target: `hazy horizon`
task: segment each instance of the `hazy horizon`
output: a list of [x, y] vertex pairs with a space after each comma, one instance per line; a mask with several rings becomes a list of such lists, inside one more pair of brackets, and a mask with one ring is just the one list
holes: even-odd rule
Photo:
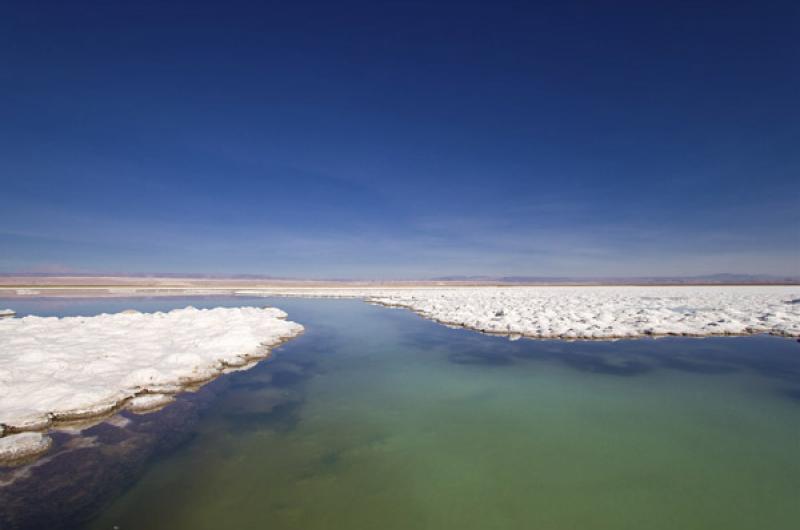
[[526, 276], [448, 275], [444, 276], [412, 278], [406, 277], [381, 277], [279, 276], [251, 273], [231, 273], [227, 274], [182, 272], [146, 272], [138, 273], [116, 272], [18, 272], [0, 272], [0, 278], [54, 278], [85, 279], [103, 278], [143, 280], [147, 279], [160, 280], [181, 279], [203, 281], [228, 280], [290, 282], [326, 282], [337, 283], [360, 282], [411, 283], [415, 282], [426, 283], [432, 282], [477, 284], [494, 282], [506, 284], [566, 284], [571, 282], [578, 283], [622, 284], [649, 283], [686, 284], [721, 283], [741, 284], [756, 283], [767, 284], [772, 283], [779, 284], [800, 282], [800, 275], [782, 275], [735, 273], [719, 273], [703, 275], [661, 276]]

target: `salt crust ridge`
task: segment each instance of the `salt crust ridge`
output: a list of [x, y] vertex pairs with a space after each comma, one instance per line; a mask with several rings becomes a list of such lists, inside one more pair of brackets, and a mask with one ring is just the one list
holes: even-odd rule
[[32, 446], [43, 443], [31, 436], [21, 437], [12, 433], [42, 430], [56, 422], [101, 416], [113, 412], [130, 401], [136, 409], [152, 408], [167, 402], [169, 397], [188, 386], [209, 380], [228, 370], [246, 365], [269, 354], [269, 349], [302, 332], [303, 326], [285, 319], [287, 315], [279, 309], [250, 307], [203, 309], [188, 307], [168, 312], [103, 314], [91, 317], [40, 317], [8, 318], [0, 320], [0, 440], [10, 448], [14, 439], [15, 451], [25, 451], [19, 444]]
[[4, 437], [0, 437], [0, 462], [20, 460], [37, 455], [46, 451], [52, 445], [52, 440], [50, 437], [38, 432], [23, 432], [25, 433], [12, 434]]
[[412, 310], [425, 317], [446, 325], [459, 326], [483, 332], [543, 339], [613, 339], [668, 335], [691, 336], [741, 335], [766, 333], [779, 336], [800, 337], [800, 304], [794, 303], [800, 296], [800, 286], [586, 286], [488, 287], [389, 288], [290, 288], [238, 290], [237, 295], [361, 298], [369, 302]]

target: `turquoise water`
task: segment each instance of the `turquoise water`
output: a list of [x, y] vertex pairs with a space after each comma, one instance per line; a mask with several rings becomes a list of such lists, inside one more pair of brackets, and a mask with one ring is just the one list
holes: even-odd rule
[[[124, 415], [131, 422], [126, 433], [147, 431], [152, 450], [106, 482], [80, 490], [83, 497], [99, 496], [103, 502], [86, 503], [71, 489], [71, 502], [90, 507], [68, 517], [69, 502], [60, 521], [93, 529], [129, 528], [166, 529], [272, 528], [279, 529], [677, 529], [795, 529], [800, 517], [800, 343], [772, 337], [649, 340], [606, 342], [514, 341], [441, 326], [404, 311], [339, 300], [196, 298], [192, 299], [46, 300], [6, 303], [22, 313], [86, 314], [130, 308], [149, 310], [196, 305], [275, 305], [306, 326], [306, 333], [278, 349], [272, 358], [249, 370], [228, 375], [160, 412], [146, 416]], [[93, 470], [113, 468], [127, 453], [119, 448], [133, 440], [107, 424], [88, 431], [99, 446], [63, 456], [58, 468], [38, 472], [39, 486], [56, 483], [61, 467]], [[162, 448], [150, 425], [162, 425], [177, 441]]]

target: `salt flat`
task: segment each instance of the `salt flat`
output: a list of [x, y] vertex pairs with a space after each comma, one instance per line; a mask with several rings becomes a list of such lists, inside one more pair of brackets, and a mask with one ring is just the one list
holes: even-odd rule
[[247, 295], [325, 297], [354, 297], [385, 305], [408, 308], [425, 317], [447, 325], [461, 326], [478, 331], [536, 338], [591, 339], [631, 338], [655, 335], [703, 336], [769, 333], [777, 336], [800, 337], [800, 286], [534, 286], [495, 287], [400, 288], [284, 288], [240, 290], [237, 294]]
[[40, 317], [8, 318], [0, 320], [0, 436], [6, 435], [2, 446], [10, 456], [24, 452], [18, 445], [34, 441], [36, 447], [47, 447], [41, 441], [11, 433], [44, 429], [59, 420], [71, 420], [102, 415], [112, 411], [131, 400], [139, 409], [148, 402], [156, 404], [168, 401], [167, 395], [177, 393], [187, 385], [211, 379], [229, 368], [244, 365], [268, 354], [269, 348], [303, 331], [302, 325], [286, 320], [285, 312], [274, 308], [219, 308], [203, 310], [189, 307], [168, 312], [147, 313], [127, 312], [86, 317]]
[[[47, 447], [47, 440], [13, 433], [46, 429], [55, 421], [100, 416], [125, 405], [136, 411], [170, 403], [171, 396], [193, 382], [208, 380], [231, 367], [240, 366], [266, 354], [268, 348], [302, 332], [302, 325], [287, 321], [281, 309], [248, 307], [199, 310], [191, 307], [163, 313], [124, 313], [82, 317], [51, 318], [33, 317], [0, 319], [0, 436], [5, 435], [0, 452], [15, 456]], [[516, 337], [560, 339], [611, 339], [666, 335], [703, 336], [769, 333], [777, 336], [800, 337], [800, 286], [574, 286], [320, 287], [277, 287], [237, 290], [236, 295], [359, 298], [371, 303], [406, 308], [439, 323]], [[116, 295], [129, 295], [129, 289], [122, 288]]]

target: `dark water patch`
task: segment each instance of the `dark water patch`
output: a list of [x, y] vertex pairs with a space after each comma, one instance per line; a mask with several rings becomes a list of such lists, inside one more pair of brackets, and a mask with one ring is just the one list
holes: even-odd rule
[[491, 352], [472, 351], [474, 352], [459, 352], [448, 355], [447, 359], [453, 363], [463, 365], [472, 365], [492, 367], [505, 366], [513, 364], [513, 359], [508, 356]]
[[420, 344], [425, 344], [426, 348], [435, 351], [443, 351], [452, 349], [454, 345], [459, 348], [465, 348], [476, 343], [475, 334], [467, 334], [461, 333], [464, 329], [450, 329], [433, 322], [425, 320], [418, 316], [412, 315], [426, 324], [422, 326], [413, 325], [396, 340], [399, 347], [415, 347]]
[[[648, 338], [612, 341], [580, 341], [574, 342], [528, 339], [510, 341], [501, 337], [483, 335], [462, 329], [447, 329], [435, 334], [433, 353], [442, 350], [450, 362], [490, 367], [512, 364], [514, 360], [537, 362], [556, 362], [577, 370], [593, 373], [625, 376], [644, 375], [660, 369], [672, 370], [699, 375], [725, 375], [746, 372], [781, 381], [800, 382], [800, 349], [794, 341], [768, 336], [760, 336], [741, 338], [722, 337], [708, 338]], [[413, 347], [422, 347], [418, 341]], [[419, 333], [421, 341], [424, 333]]]
[[264, 380], [258, 380], [238, 383], [237, 388], [245, 391], [256, 391], [264, 389], [270, 387], [272, 384], [271, 380], [268, 379]]
[[87, 437], [93, 437], [97, 443], [107, 445], [119, 444], [129, 439], [131, 435], [130, 431], [124, 428], [107, 422], [104, 422], [100, 424], [83, 431], [83, 435]]
[[328, 475], [334, 475], [341, 470], [345, 451], [340, 449], [332, 449], [326, 451], [317, 458], [310, 462], [306, 468], [298, 474], [298, 479], [302, 481], [316, 479]]
[[54, 529], [78, 528], [95, 513], [121, 494], [136, 481], [147, 466], [181, 448], [193, 435], [193, 429], [199, 418], [197, 404], [184, 399], [146, 417], [118, 421], [117, 426], [105, 423], [87, 429], [78, 435], [52, 433], [57, 446], [43, 458], [23, 468], [0, 470], [0, 503], [0, 526], [3, 530]]
[[800, 387], [790, 389], [782, 391], [782, 395], [785, 397], [800, 404]]
[[749, 368], [763, 376], [789, 382], [800, 382], [800, 370], [797, 366], [797, 360], [790, 362], [777, 360], [767, 359], [754, 360], [748, 359], [745, 365]]
[[313, 362], [294, 362], [278, 359], [273, 361], [265, 361], [245, 372], [231, 374], [231, 380], [227, 386], [230, 391], [257, 391], [274, 387], [286, 388], [297, 387], [318, 373], [317, 364]]
[[652, 370], [652, 365], [632, 359], [610, 359], [597, 355], [572, 353], [570, 354], [562, 354], [562, 359], [565, 364], [575, 369], [585, 372], [608, 375], [623, 376], [627, 377], [645, 374]]
[[656, 356], [657, 361], [661, 367], [674, 370], [701, 375], [713, 375], [730, 374], [740, 371], [740, 368], [726, 364], [719, 363], [707, 362], [690, 358]]
[[224, 419], [232, 432], [245, 432], [261, 430], [270, 430], [283, 433], [291, 432], [296, 429], [300, 421], [303, 402], [299, 400], [289, 400], [272, 407], [271, 411], [259, 412], [233, 412], [225, 415]]
[[247, 432], [266, 429], [281, 432], [289, 432], [296, 428], [299, 421], [304, 399], [304, 385], [318, 373], [317, 363], [310, 360], [294, 359], [289, 360], [279, 353], [276, 357], [245, 372], [237, 373], [231, 380], [211, 412], [222, 418], [230, 432]]
[[303, 381], [308, 377], [306, 374], [283, 370], [284, 371], [277, 371], [272, 373], [272, 384], [279, 387], [291, 387]]
[[337, 466], [340, 462], [342, 457], [341, 451], [327, 451], [319, 460], [319, 467], [325, 470], [331, 470]]

